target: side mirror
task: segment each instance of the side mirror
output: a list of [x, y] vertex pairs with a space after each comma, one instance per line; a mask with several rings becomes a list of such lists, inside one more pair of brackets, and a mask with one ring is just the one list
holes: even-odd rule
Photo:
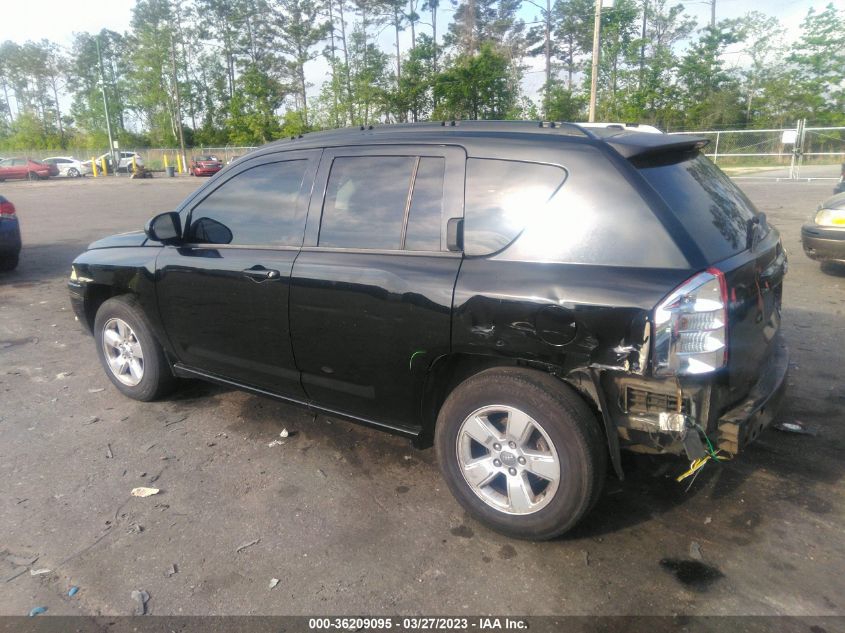
[[181, 240], [181, 219], [178, 213], [174, 212], [167, 212], [158, 215], [149, 220], [146, 225], [144, 230], [147, 237], [151, 240], [160, 242], [166, 245], [178, 244]]
[[463, 230], [464, 222], [462, 218], [449, 218], [447, 225], [447, 250], [452, 251], [459, 252], [463, 250]]

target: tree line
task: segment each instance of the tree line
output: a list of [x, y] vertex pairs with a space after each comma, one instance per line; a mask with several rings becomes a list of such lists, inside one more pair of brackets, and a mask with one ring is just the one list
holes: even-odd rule
[[[594, 0], [453, 0], [445, 7], [437, 0], [136, 0], [127, 32], [76, 33], [69, 50], [47, 40], [0, 44], [0, 148], [21, 149], [107, 146], [105, 102], [111, 127], [122, 146], [176, 146], [181, 122], [187, 145], [254, 145], [315, 129], [424, 120], [479, 119], [585, 120], [589, 91], [594, 15]], [[667, 0], [617, 0], [601, 14], [597, 120], [646, 122], [667, 130], [789, 126], [802, 117], [817, 125], [845, 125], [845, 11], [830, 4], [820, 10], [809, 9], [792, 42], [779, 20], [756, 11], [741, 17], [699, 26], [681, 5]], [[526, 76], [541, 76], [536, 95], [525, 94]], [[309, 84], [309, 69], [326, 69], [320, 85]], [[452, 13], [445, 32], [437, 32], [444, 13]]]

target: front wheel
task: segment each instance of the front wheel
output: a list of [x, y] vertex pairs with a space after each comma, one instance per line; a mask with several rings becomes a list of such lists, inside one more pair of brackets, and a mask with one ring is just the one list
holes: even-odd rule
[[33, 172], [29, 172], [28, 175], [28, 180], [32, 181], [36, 181], [40, 179], [37, 173]]
[[103, 303], [96, 314], [94, 331], [98, 356], [106, 374], [115, 386], [125, 395], [136, 400], [147, 401], [158, 399], [171, 391], [176, 380], [161, 346], [154, 336], [137, 300], [129, 295], [110, 299]]
[[76, 178], [80, 176], [80, 172], [75, 168], [69, 168], [67, 171], [67, 177], [72, 178]]
[[453, 495], [469, 513], [493, 529], [512, 537], [539, 540], [554, 538], [572, 528], [588, 511], [600, 495], [605, 477], [607, 453], [596, 417], [581, 397], [566, 385], [550, 375], [514, 368], [501, 368], [484, 371], [466, 380], [450, 394], [440, 411], [435, 432], [435, 443], [440, 469]]

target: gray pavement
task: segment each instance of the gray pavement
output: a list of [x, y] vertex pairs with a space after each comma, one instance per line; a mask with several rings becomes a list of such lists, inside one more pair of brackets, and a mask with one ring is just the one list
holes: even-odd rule
[[[783, 421], [800, 421], [818, 430], [817, 436], [791, 435], [770, 429], [735, 462], [707, 467], [688, 491], [673, 479], [685, 466], [674, 459], [626, 457], [627, 481], [610, 480], [599, 504], [583, 524], [561, 540], [540, 544], [514, 541], [493, 533], [464, 515], [439, 478], [432, 451], [414, 451], [404, 440], [235, 391], [191, 381], [167, 401], [145, 404], [122, 398], [102, 373], [90, 337], [83, 333], [69, 308], [65, 285], [71, 260], [94, 238], [140, 227], [155, 212], [171, 209], [198, 185], [195, 179], [4, 183], [1, 190], [19, 209], [25, 245], [18, 271], [0, 277], [0, 589], [0, 614], [25, 614], [35, 605], [47, 605], [49, 614], [130, 614], [132, 590], [147, 590], [151, 614], [740, 614], [845, 615], [845, 489], [843, 485], [843, 391], [845, 271], [823, 270], [801, 253], [799, 227], [832, 184], [739, 181], [748, 194], [781, 230], [791, 259], [784, 304], [784, 329], [794, 357]], [[153, 484], [163, 492], [145, 499], [130, 497], [132, 487]], [[14, 563], [37, 557], [31, 568], [52, 570], [38, 577]], [[280, 446], [268, 447], [283, 428], [295, 433]], [[81, 587], [76, 597], [66, 597], [71, 585]], [[699, 545], [702, 562], [689, 555]]]

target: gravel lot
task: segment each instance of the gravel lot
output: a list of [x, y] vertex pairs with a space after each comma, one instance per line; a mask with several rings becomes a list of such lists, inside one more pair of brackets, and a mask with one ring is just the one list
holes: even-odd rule
[[[198, 185], [195, 178], [142, 180], [123, 179], [5, 183], [1, 190], [18, 208], [25, 244], [18, 271], [0, 277], [0, 599], [0, 614], [25, 615], [34, 605], [47, 605], [49, 614], [131, 614], [133, 589], [147, 590], [151, 614], [674, 614], [845, 615], [845, 522], [843, 386], [845, 271], [823, 270], [801, 252], [799, 226], [832, 188], [831, 182], [781, 183], [741, 180], [740, 185], [779, 228], [791, 257], [785, 292], [784, 326], [793, 361], [783, 421], [800, 421], [819, 432], [814, 437], [769, 430], [735, 462], [707, 467], [688, 491], [673, 479], [685, 466], [675, 459], [626, 458], [627, 481], [610, 480], [598, 507], [576, 531], [555, 542], [537, 544], [508, 540], [467, 518], [439, 479], [432, 451], [413, 451], [404, 440], [224, 388], [193, 382], [165, 401], [145, 405], [120, 396], [101, 372], [91, 338], [82, 332], [69, 307], [65, 284], [71, 260], [94, 238], [140, 227], [154, 213], [172, 208]], [[155, 484], [163, 493], [144, 499], [130, 497], [132, 487]], [[32, 568], [52, 570], [38, 577], [16, 564], [38, 557]], [[282, 446], [267, 447], [284, 427], [294, 433]], [[71, 584], [81, 587], [76, 597], [66, 597]]]

